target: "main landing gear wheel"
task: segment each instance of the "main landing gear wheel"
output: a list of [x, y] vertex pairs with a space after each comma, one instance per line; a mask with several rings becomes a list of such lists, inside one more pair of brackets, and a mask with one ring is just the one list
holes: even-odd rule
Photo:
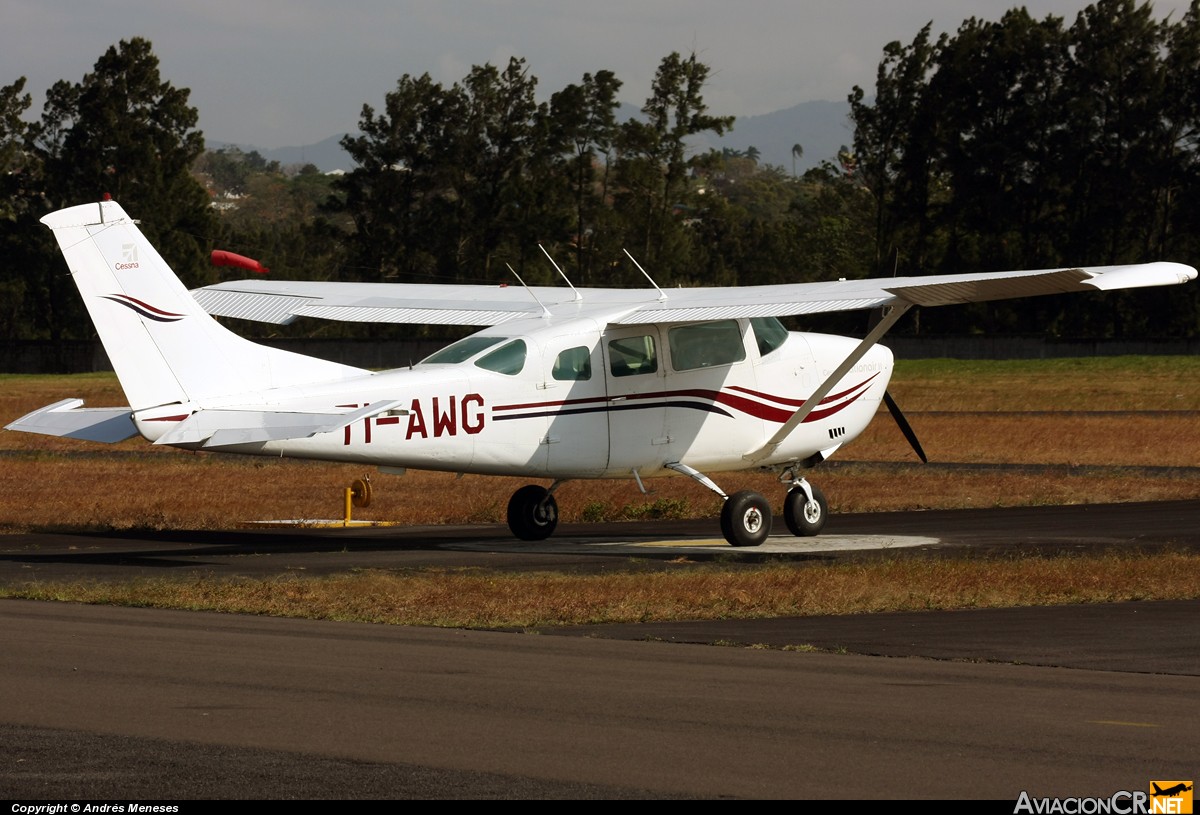
[[828, 515], [828, 506], [826, 498], [818, 488], [810, 484], [813, 498], [810, 502], [803, 488], [798, 486], [788, 491], [784, 506], [784, 520], [790, 532], [797, 537], [815, 536], [823, 529]]
[[721, 510], [721, 528], [724, 537], [733, 547], [751, 547], [761, 545], [770, 534], [772, 519], [769, 504], [761, 494], [749, 490], [738, 492], [728, 497]]
[[517, 490], [510, 499], [507, 510], [507, 521], [511, 531], [517, 538], [528, 541], [544, 540], [554, 532], [558, 522], [558, 507], [555, 499], [546, 488], [536, 485], [527, 485]]

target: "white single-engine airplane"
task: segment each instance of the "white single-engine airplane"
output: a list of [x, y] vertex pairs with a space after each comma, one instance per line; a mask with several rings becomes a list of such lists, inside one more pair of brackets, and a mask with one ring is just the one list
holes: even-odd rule
[[[67, 399], [17, 419], [7, 428], [112, 443], [140, 434], [156, 444], [235, 453], [370, 464], [397, 471], [408, 468], [548, 479], [552, 486], [522, 486], [510, 499], [507, 516], [513, 534], [528, 541], [547, 538], [558, 524], [555, 490], [568, 479], [645, 477], [686, 474], [724, 498], [720, 528], [733, 546], [758, 546], [770, 532], [772, 511], [762, 495], [748, 490], [727, 496], [707, 474], [748, 469], [772, 470], [788, 488], [783, 517], [795, 536], [816, 535], [826, 523], [827, 500], [802, 474], [864, 431], [883, 401], [899, 416], [886, 392], [894, 357], [878, 340], [908, 309], [1024, 296], [1180, 284], [1197, 278], [1194, 267], [1171, 263], [718, 288], [621, 290], [548, 287], [250, 281], [228, 282], [189, 292], [117, 202], [106, 200], [56, 211], [41, 220], [52, 229], [129, 402], [128, 408], [83, 408], [81, 399]], [[487, 326], [407, 369], [374, 372], [258, 345], [227, 330], [209, 314], [281, 323], [304, 317], [359, 321]], [[787, 331], [777, 317], [845, 310], [878, 310], [882, 316], [863, 340]]]

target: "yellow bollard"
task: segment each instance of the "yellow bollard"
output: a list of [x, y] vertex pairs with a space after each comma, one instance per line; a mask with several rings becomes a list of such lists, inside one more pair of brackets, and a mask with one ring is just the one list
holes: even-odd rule
[[357, 480], [349, 487], [345, 488], [344, 497], [344, 517], [343, 526], [348, 527], [351, 523], [352, 506], [366, 507], [370, 505], [372, 497], [372, 490], [369, 476]]

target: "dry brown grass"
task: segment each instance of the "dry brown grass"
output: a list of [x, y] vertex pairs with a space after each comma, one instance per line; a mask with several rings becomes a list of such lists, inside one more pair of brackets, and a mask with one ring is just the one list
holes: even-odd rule
[[959, 360], [898, 361], [890, 390], [906, 411], [948, 410], [969, 411], [1101, 410], [1112, 411], [1155, 410], [1200, 410], [1200, 359], [1192, 357], [1139, 357], [1071, 359], [973, 361]]
[[271, 580], [144, 580], [123, 584], [36, 585], [21, 589], [0, 589], [0, 595], [40, 599], [412, 625], [485, 628], [794, 616], [1194, 598], [1200, 585], [1200, 554], [1166, 553], [1147, 558], [1111, 554], [1057, 558], [1023, 557], [998, 562], [906, 559], [880, 563], [837, 564], [814, 568], [775, 566], [746, 570], [682, 567], [677, 571], [591, 575], [545, 574], [482, 574], [458, 571], [430, 571], [401, 575], [382, 572], [356, 573], [316, 579], [290, 576]]
[[[1091, 466], [1080, 472], [1024, 472], [993, 468], [965, 471], [922, 467], [886, 413], [838, 456], [865, 462], [912, 462], [902, 469], [846, 465], [812, 473], [836, 512], [1180, 499], [1200, 496], [1200, 471], [1155, 475], [1121, 469], [1126, 466], [1196, 468], [1200, 462], [1200, 373], [1200, 361], [1187, 358], [1125, 358], [1023, 362], [901, 362], [891, 389], [907, 411], [933, 462]], [[152, 446], [138, 439], [111, 446], [6, 431], [0, 435], [0, 532], [56, 529], [231, 528], [262, 520], [341, 518], [345, 485], [371, 472], [360, 466], [190, 453]], [[375, 503], [355, 512], [355, 519], [410, 524], [503, 523], [508, 498], [522, 479], [411, 472], [403, 477], [374, 474]], [[632, 481], [572, 482], [558, 492], [563, 521], [611, 521], [647, 517], [716, 517], [720, 500], [686, 478], [652, 480], [650, 495], [641, 495]], [[125, 401], [111, 373], [66, 377], [0, 376], [0, 418], [7, 420], [65, 396], [81, 396], [90, 405], [118, 405]], [[717, 476], [724, 490], [756, 489], [776, 501], [782, 490], [771, 475], [744, 473]], [[1111, 412], [1105, 415], [1034, 413], [1061, 409]], [[1168, 405], [1172, 413], [1142, 414], [1130, 411], [1163, 410]], [[1027, 411], [981, 415], [988, 410]], [[970, 413], [921, 413], [951, 409]]]

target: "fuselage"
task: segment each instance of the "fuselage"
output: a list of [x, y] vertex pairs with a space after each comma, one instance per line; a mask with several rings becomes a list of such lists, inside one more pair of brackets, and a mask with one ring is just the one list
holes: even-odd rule
[[747, 461], [856, 347], [856, 339], [786, 331], [773, 319], [736, 319], [688, 324], [605, 326], [590, 317], [563, 321], [523, 320], [488, 328], [412, 367], [332, 382], [282, 388], [139, 411], [134, 418], [140, 434], [154, 441], [196, 411], [255, 407], [281, 411], [346, 411], [381, 402], [399, 403], [385, 413], [312, 437], [221, 447], [228, 452], [361, 463], [389, 467], [565, 479], [664, 475], [668, 464], [680, 463], [707, 473], [785, 464], [836, 448], [863, 432], [876, 412], [890, 378], [893, 362], [889, 349], [875, 345], [810, 413], [806, 420], [765, 459]]

